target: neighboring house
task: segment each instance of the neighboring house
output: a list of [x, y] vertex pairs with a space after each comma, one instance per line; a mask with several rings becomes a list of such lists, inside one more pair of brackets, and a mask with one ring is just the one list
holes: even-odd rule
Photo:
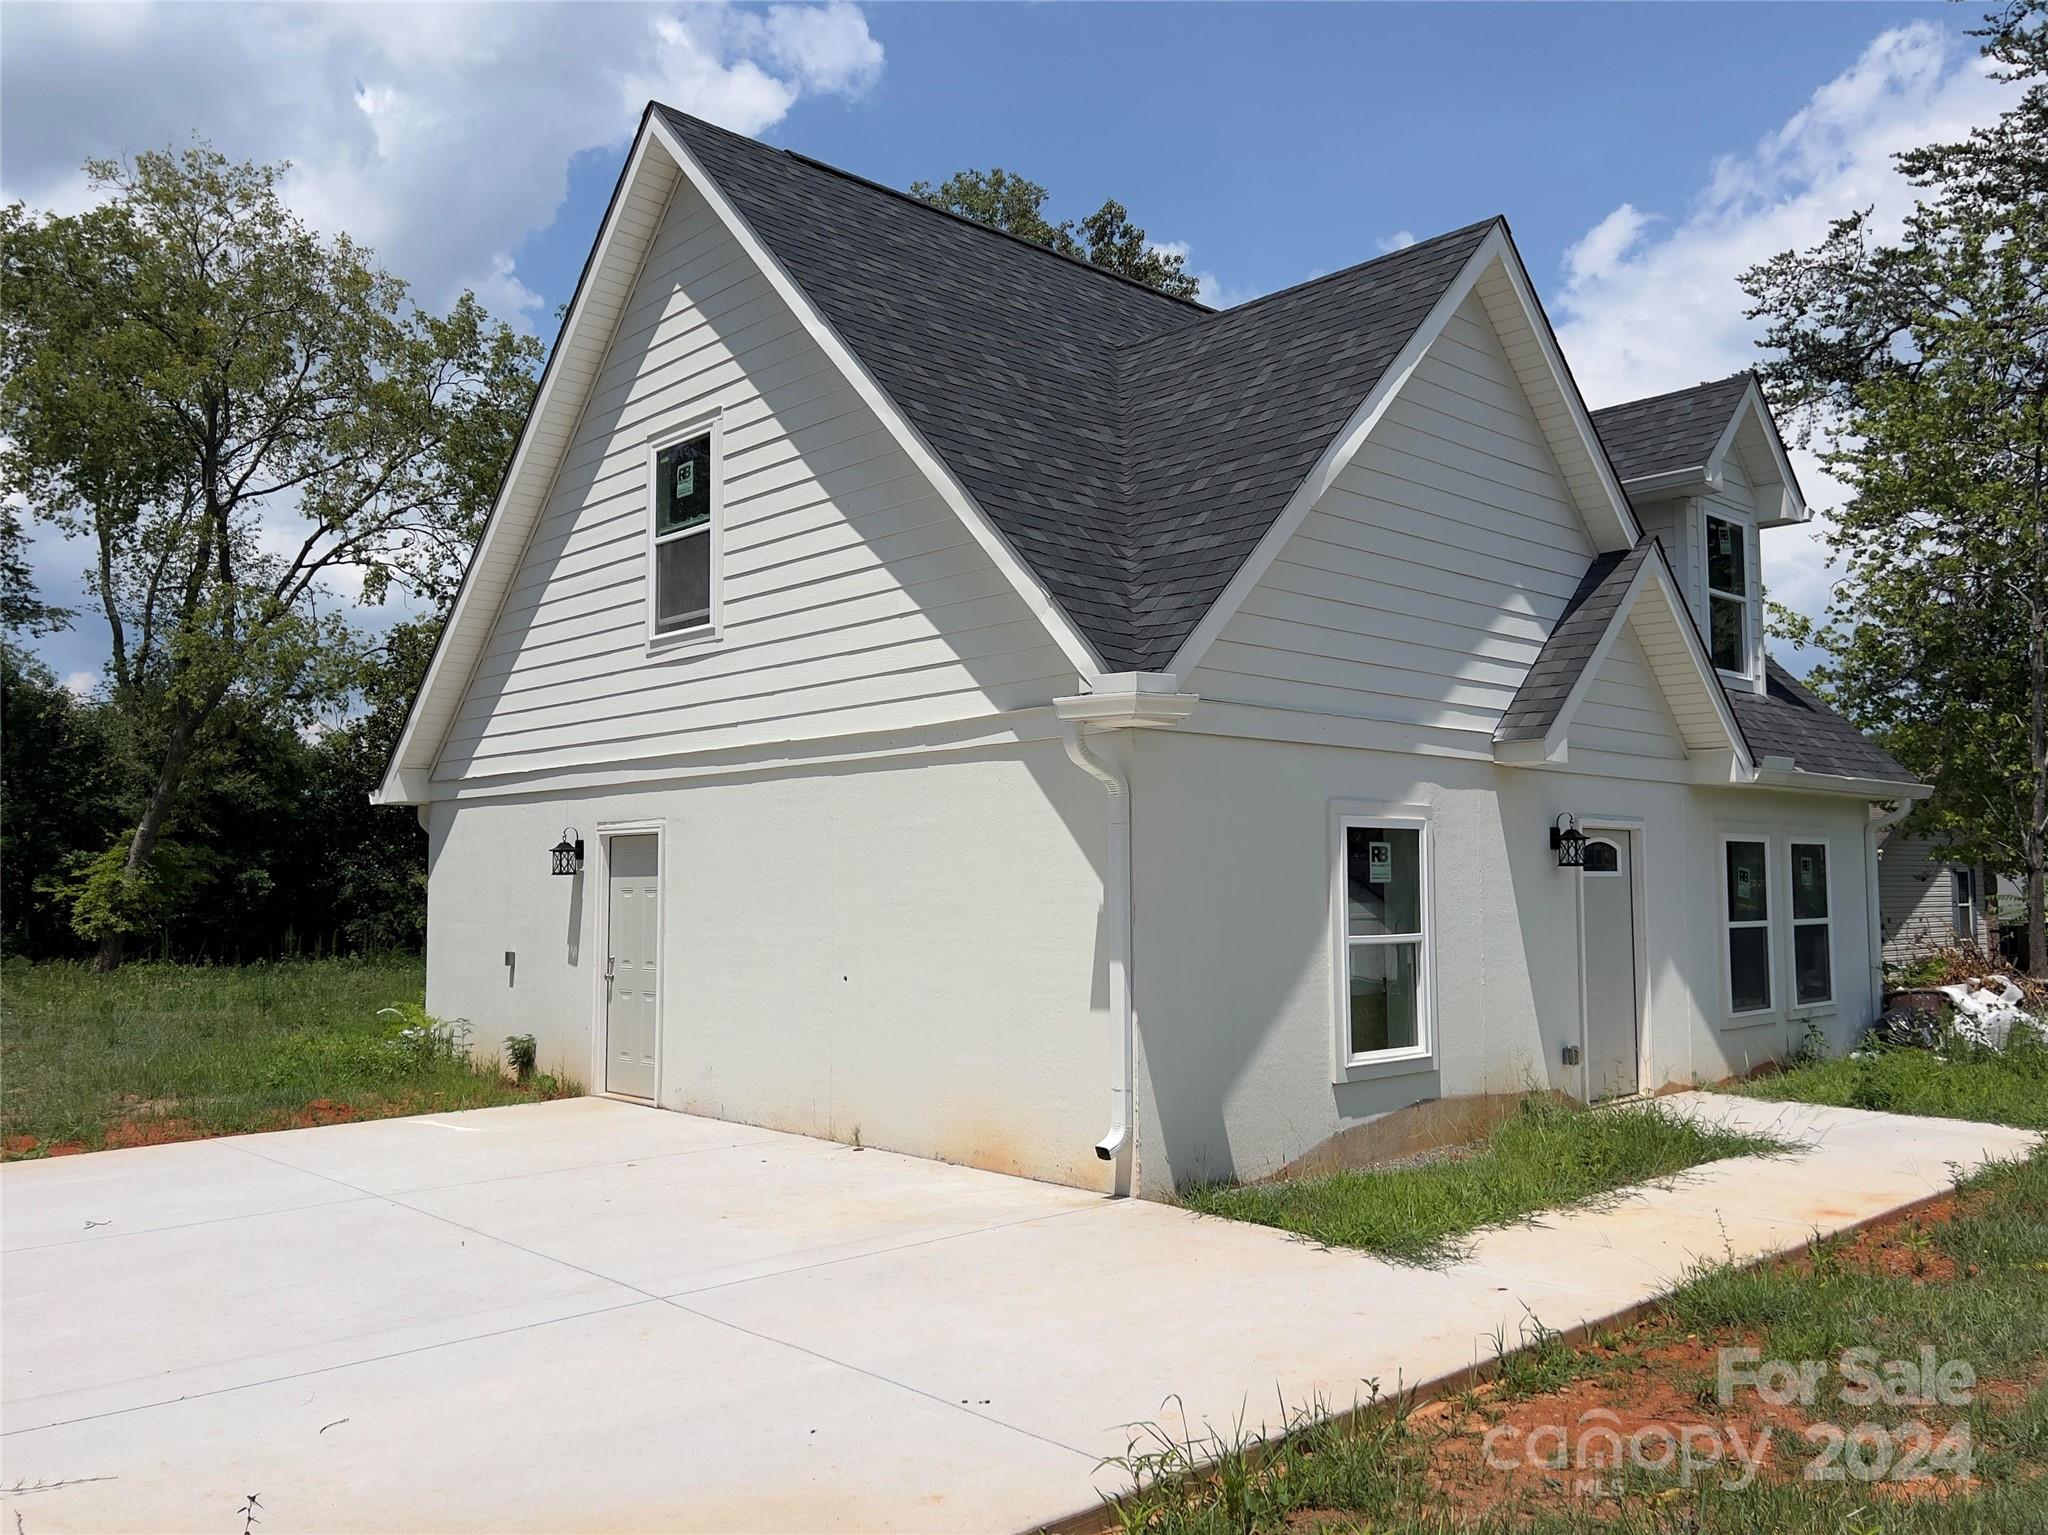
[[[1843, 1042], [1874, 1012], [1875, 811], [1925, 790], [1763, 657], [1759, 533], [1807, 515], [1767, 410], [1747, 377], [1592, 414], [1585, 409], [1503, 220], [1491, 219], [1220, 313], [1168, 297], [796, 155], [651, 106], [575, 296], [517, 453], [379, 797], [417, 807], [430, 836], [429, 1007], [496, 1036], [531, 1031], [547, 1065], [650, 1103], [1069, 1182], [1159, 1193], [1193, 1177], [1258, 1176], [1410, 1105], [1546, 1086], [1589, 1099], [1720, 1077], [1779, 1054], [1814, 1022]], [[550, 876], [555, 845], [583, 848], [581, 873]], [[1552, 844], [1587, 836], [1578, 870]]]
[[[1879, 851], [1879, 881], [1883, 960], [1903, 965], [1941, 948], [1965, 944], [1997, 952], [1997, 939], [1982, 871], [1969, 864], [1940, 861], [1932, 855], [1933, 839], [1923, 836], [1903, 836], [1895, 830], [1886, 834]], [[2011, 886], [2009, 881], [1999, 881], [1999, 895]]]

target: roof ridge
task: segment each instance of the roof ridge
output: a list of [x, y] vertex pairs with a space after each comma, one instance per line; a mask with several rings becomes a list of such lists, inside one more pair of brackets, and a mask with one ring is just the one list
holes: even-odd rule
[[1195, 299], [1167, 293], [1137, 279], [947, 209], [902, 190], [790, 148], [766, 143], [657, 101], [651, 104], [667, 115], [677, 117], [879, 193], [984, 234], [1001, 238], [1069, 265], [1207, 315], [1223, 312]]
[[1738, 379], [1754, 381], [1756, 377], [1754, 368], [1745, 368], [1721, 378], [1702, 380], [1694, 384], [1650, 395], [1623, 400], [1589, 410], [1589, 414], [1596, 415], [1628, 407], [1645, 405], [1731, 383]]
[[[1291, 297], [1313, 287], [1353, 276], [1368, 268], [1405, 258], [1495, 224], [1505, 224], [1505, 216], [1496, 214], [1383, 253], [1257, 296], [1229, 308], [1209, 310], [1207, 318], [1220, 318], [1240, 315], [1276, 300]], [[1140, 346], [1157, 339], [1164, 332], [1112, 345], [1119, 352]]]

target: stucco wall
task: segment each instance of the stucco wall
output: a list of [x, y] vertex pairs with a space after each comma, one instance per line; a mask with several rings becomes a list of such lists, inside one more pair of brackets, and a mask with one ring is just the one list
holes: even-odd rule
[[[661, 1103], [673, 1108], [934, 1157], [1085, 1186], [1103, 1185], [1106, 1171], [1091, 1150], [1107, 1119], [1106, 1001], [1101, 990], [1102, 790], [1049, 741], [988, 751], [712, 779], [639, 792], [436, 804], [431, 817], [428, 1007], [470, 1021], [486, 1051], [513, 1032], [535, 1033], [543, 1065], [599, 1086], [594, 1029], [603, 956], [595, 951], [595, 904], [603, 898], [596, 834], [603, 823], [657, 820], [664, 826]], [[591, 855], [583, 878], [551, 878], [545, 853], [567, 823], [581, 828]]]
[[[1581, 1038], [1577, 877], [1557, 869], [1545, 833], [1556, 813], [1637, 823], [1645, 931], [1648, 1085], [1715, 1079], [1778, 1055], [1817, 1017], [1839, 1046], [1869, 1015], [1861, 802], [1497, 767], [1487, 762], [1161, 731], [1137, 738], [1134, 810], [1140, 1040], [1140, 1178], [1148, 1193], [1196, 1178], [1263, 1176], [1336, 1132], [1421, 1100], [1544, 1086], [1579, 1092], [1579, 1069], [1562, 1064], [1562, 1047]], [[1431, 813], [1436, 1061], [1426, 1069], [1333, 1082], [1332, 816], [1335, 800], [1426, 806]], [[1724, 1016], [1719, 832], [1772, 831], [1773, 935], [1778, 964], [1777, 1008], [1738, 1026]], [[1791, 943], [1785, 831], [1826, 835], [1834, 861], [1836, 1003], [1809, 1015], [1786, 1008]]]

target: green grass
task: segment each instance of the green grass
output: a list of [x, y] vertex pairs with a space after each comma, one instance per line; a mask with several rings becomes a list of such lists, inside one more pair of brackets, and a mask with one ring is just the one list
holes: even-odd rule
[[1956, 1039], [1940, 1051], [1900, 1047], [1867, 1049], [1854, 1056], [1795, 1065], [1779, 1073], [1731, 1086], [1725, 1090], [1756, 1098], [1985, 1121], [2033, 1129], [2048, 1129], [2048, 1046], [2030, 1031], [2017, 1031], [2005, 1052], [1996, 1052]]
[[[1702, 1267], [1634, 1332], [1628, 1356], [1599, 1364], [1540, 1330], [1529, 1342], [1535, 1363], [1506, 1362], [1496, 1374], [1491, 1398], [1474, 1394], [1476, 1421], [1425, 1422], [1395, 1403], [1334, 1419], [1323, 1402], [1284, 1415], [1286, 1435], [1267, 1445], [1238, 1425], [1185, 1440], [1140, 1424], [1130, 1453], [1111, 1462], [1137, 1489], [1109, 1512], [1113, 1526], [1148, 1535], [1289, 1535], [1301, 1531], [1367, 1531], [1380, 1535], [1477, 1535], [1513, 1530], [1568, 1535], [1996, 1535], [2048, 1529], [2048, 1151], [1991, 1167], [1966, 1180], [1957, 1215], [1927, 1228], [1930, 1248], [1954, 1276], [1916, 1279], [1846, 1262], [1841, 1239], [1813, 1245], [1804, 1262], [1753, 1269]], [[1686, 1487], [1673, 1475], [1632, 1469], [1615, 1496], [1573, 1498], [1562, 1479], [1514, 1491], [1495, 1485], [1496, 1505], [1461, 1517], [1450, 1511], [1432, 1468], [1470, 1465], [1444, 1451], [1490, 1420], [1487, 1403], [1536, 1394], [1522, 1421], [1542, 1421], [1548, 1393], [1568, 1378], [1622, 1378], [1658, 1369], [1661, 1344], [1752, 1345], [1767, 1359], [1835, 1359], [1849, 1346], [1875, 1347], [1882, 1359], [1913, 1359], [1924, 1342], [1975, 1367], [1980, 1388], [1965, 1407], [1853, 1405], [1840, 1400], [1840, 1376], [1830, 1371], [1808, 1416], [1819, 1423], [1899, 1425], [1913, 1419], [1967, 1426], [1977, 1481], [1942, 1497], [1897, 1498], [1866, 1481], [1818, 1482], [1798, 1475], [1815, 1452], [1794, 1435], [1773, 1453], [1778, 1473], [1732, 1491], [1707, 1474]]]
[[1698, 1124], [1652, 1104], [1600, 1110], [1575, 1109], [1533, 1094], [1471, 1154], [1408, 1167], [1340, 1171], [1329, 1175], [1248, 1185], [1202, 1184], [1182, 1192], [1182, 1203], [1203, 1213], [1278, 1227], [1325, 1245], [1362, 1248], [1405, 1263], [1432, 1264], [1454, 1260], [1465, 1250], [1464, 1236], [1478, 1229], [1519, 1221], [1541, 1211], [1586, 1202], [1629, 1185], [1665, 1177], [1709, 1161], [1740, 1155], [1782, 1153], [1790, 1146], [1769, 1137]]
[[[477, 1070], [440, 1041], [395, 1037], [404, 1024], [422, 1019], [423, 967], [417, 959], [285, 960], [241, 967], [134, 963], [102, 976], [81, 965], [10, 962], [0, 969], [0, 1130], [10, 1155], [34, 1155], [68, 1143], [88, 1150], [162, 1135], [223, 1134], [277, 1127], [314, 1101], [346, 1106], [354, 1117], [490, 1106], [569, 1090], [548, 1078], [520, 1087], [491, 1070]], [[477, 1043], [496, 1043], [481, 1019]], [[378, 1015], [388, 1006], [408, 1014], [400, 1020]]]

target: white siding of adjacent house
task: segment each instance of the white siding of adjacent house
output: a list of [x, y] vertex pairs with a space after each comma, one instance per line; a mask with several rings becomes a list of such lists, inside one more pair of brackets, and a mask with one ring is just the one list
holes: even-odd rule
[[1480, 296], [1462, 304], [1348, 466], [1303, 522], [1203, 658], [1189, 685], [1206, 698], [1490, 733], [1587, 567], [1594, 549]]
[[[665, 212], [554, 484], [444, 745], [434, 776], [443, 780], [590, 765], [969, 718], [1048, 699], [1074, 685], [1073, 669], [1012, 587], [686, 181]], [[655, 657], [646, 653], [647, 438], [717, 410], [723, 413], [723, 638], [711, 645]]]
[[1931, 857], [1929, 839], [1893, 836], [1886, 840], [1879, 861], [1879, 884], [1884, 956], [1887, 961], [1903, 964], [1936, 948], [1952, 946], [1958, 942], [1954, 916], [1952, 866]]

